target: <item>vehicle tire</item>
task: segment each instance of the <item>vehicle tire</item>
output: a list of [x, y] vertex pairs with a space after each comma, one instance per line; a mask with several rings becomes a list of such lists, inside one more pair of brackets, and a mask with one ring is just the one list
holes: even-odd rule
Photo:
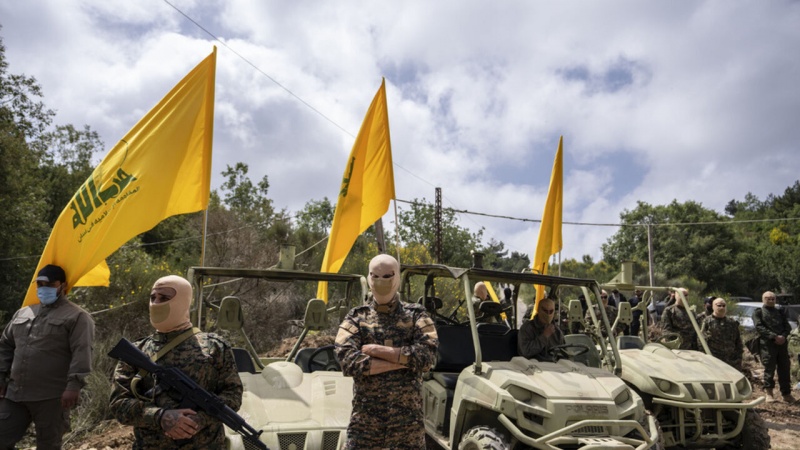
[[[655, 445], [651, 446], [649, 450], [662, 450], [666, 449], [665, 441], [660, 423], [656, 417], [656, 425], [659, 437], [659, 438], [655, 443]], [[653, 415], [649, 410], [645, 410], [645, 415], [640, 422], [642, 426], [645, 430], [649, 430], [649, 421], [648, 417]], [[643, 439], [645, 436], [638, 436]], [[634, 433], [637, 435], [640, 433], [636, 432]]]
[[476, 426], [467, 431], [459, 445], [458, 450], [510, 450], [510, 446], [503, 434], [492, 428], [483, 426]]
[[760, 416], [756, 411], [751, 409], [746, 412], [744, 427], [737, 439], [737, 444], [725, 447], [725, 449], [765, 450], [771, 448], [771, 441], [765, 421]]

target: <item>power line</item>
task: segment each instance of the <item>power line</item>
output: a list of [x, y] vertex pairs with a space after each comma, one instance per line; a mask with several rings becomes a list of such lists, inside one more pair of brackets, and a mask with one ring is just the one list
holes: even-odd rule
[[[656, 227], [679, 226], [731, 225], [777, 222], [789, 222], [800, 221], [800, 217], [757, 219], [698, 222], [673, 222], [642, 224], [583, 222], [562, 221], [562, 224], [578, 226], [623, 227], [644, 227], [651, 226]], [[446, 207], [442, 209], [455, 213], [532, 223], [541, 223], [542, 219], [535, 219], [502, 215]], [[126, 245], [120, 248], [133, 248], [168, 244], [176, 242], [201, 239], [203, 236], [191, 236], [187, 237], [147, 243]], [[267, 226], [267, 222], [256, 223], [208, 234], [207, 237], [231, 233], [245, 229]], [[399, 199], [395, 199], [396, 202], [412, 205], [434, 207], [429, 203]], [[20, 256], [0, 258], [0, 262], [22, 259], [40, 258], [40, 255], [30, 255], [28, 256]], [[298, 256], [312, 249], [328, 239], [328, 235], [295, 255]]]

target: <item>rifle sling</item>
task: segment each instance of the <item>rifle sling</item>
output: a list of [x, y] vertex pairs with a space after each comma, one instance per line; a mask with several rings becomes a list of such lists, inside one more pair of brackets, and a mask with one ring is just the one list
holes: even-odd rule
[[[175, 348], [181, 343], [190, 337], [202, 331], [196, 327], [192, 327], [174, 338], [163, 347], [153, 356], [151, 356], [152, 361], [155, 362]], [[145, 401], [153, 401], [155, 398], [148, 398], [138, 393], [137, 386], [140, 381], [148, 372], [144, 369], [140, 369], [136, 376], [135, 375], [131, 382], [131, 391], [137, 399]]]

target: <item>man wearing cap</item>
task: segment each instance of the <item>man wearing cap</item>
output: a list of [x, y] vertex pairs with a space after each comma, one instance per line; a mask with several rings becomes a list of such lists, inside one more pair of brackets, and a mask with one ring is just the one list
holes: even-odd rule
[[743, 344], [739, 328], [739, 324], [736, 320], [726, 316], [727, 310], [726, 300], [719, 298], [715, 298], [712, 302], [713, 313], [703, 319], [701, 326], [702, 331], [712, 355], [730, 365], [740, 371], [742, 370]]
[[786, 314], [783, 310], [776, 307], [776, 296], [774, 292], [768, 291], [762, 294], [762, 307], [753, 312], [753, 321], [760, 340], [760, 356], [764, 369], [763, 380], [768, 402], [774, 401], [775, 397], [774, 391], [775, 383], [774, 378], [776, 370], [781, 394], [784, 401], [791, 403], [795, 401], [791, 393], [791, 386], [790, 371], [791, 363], [788, 350], [787, 338], [792, 331]]
[[364, 305], [353, 308], [341, 323], [335, 342], [335, 353], [345, 375], [354, 377], [354, 393], [346, 449], [425, 449], [425, 433], [423, 420], [422, 385], [422, 374], [435, 365], [438, 345], [438, 337], [433, 323], [422, 305], [403, 303], [398, 293], [400, 282], [400, 268], [398, 262], [390, 255], [377, 255], [369, 264], [368, 283], [371, 289], [371, 295]]
[[698, 324], [702, 325], [705, 319], [710, 316], [713, 315], [714, 311], [713, 303], [717, 297], [711, 296], [707, 296], [704, 300], [704, 310], [696, 316]]
[[37, 448], [41, 450], [61, 449], [63, 435], [69, 428], [69, 412], [78, 403], [81, 389], [85, 386], [87, 377], [91, 371], [93, 341], [95, 326], [91, 316], [84, 310], [68, 300], [66, 296], [68, 290], [65, 271], [57, 265], [47, 265], [38, 272], [36, 280], [39, 303], [18, 310], [5, 328], [0, 339], [0, 449], [11, 449], [24, 435], [31, 421], [35, 424]]
[[[220, 336], [193, 328], [188, 314], [192, 299], [192, 286], [185, 278], [172, 275], [158, 279], [151, 290], [149, 308], [151, 323], [157, 332], [133, 343], [158, 364], [167, 367], [176, 367], [207, 391], [217, 396], [235, 412], [241, 405], [243, 389], [231, 348]], [[115, 368], [110, 404], [113, 415], [121, 424], [134, 426], [134, 450], [170, 448], [195, 449], [224, 449], [224, 431], [222, 423], [202, 412], [180, 407], [181, 399], [173, 397], [173, 392], [163, 389], [155, 383], [151, 375], [120, 361]], [[190, 442], [178, 444], [177, 440]]]

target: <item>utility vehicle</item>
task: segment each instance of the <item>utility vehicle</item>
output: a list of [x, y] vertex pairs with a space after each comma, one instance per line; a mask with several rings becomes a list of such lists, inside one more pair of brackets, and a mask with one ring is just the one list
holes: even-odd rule
[[[504, 272], [477, 268], [463, 269], [437, 265], [401, 266], [403, 299], [425, 305], [436, 325], [439, 341], [437, 363], [423, 384], [424, 418], [429, 448], [506, 450], [537, 449], [638, 449], [661, 448], [659, 429], [656, 419], [645, 411], [643, 399], [611, 372], [619, 373], [619, 356], [614, 341], [597, 347], [583, 334], [574, 336], [567, 344], [553, 349], [554, 362], [543, 362], [518, 356], [517, 300], [521, 292], [533, 290], [533, 285], [545, 285], [550, 297], [583, 293], [590, 304], [599, 297], [599, 288], [594, 280], [572, 279], [525, 273]], [[499, 303], [484, 300], [476, 309], [471, 299], [473, 284], [481, 280], [494, 288], [512, 287], [514, 304], [504, 307]], [[603, 311], [598, 320], [609, 324]], [[600, 368], [604, 363], [611, 371]]]
[[[343, 376], [333, 353], [333, 345], [301, 348], [304, 341], [314, 333], [334, 333], [345, 313], [353, 306], [363, 303], [366, 293], [366, 280], [359, 275], [316, 273], [287, 269], [236, 269], [205, 267], [194, 267], [188, 270], [188, 279], [194, 284], [193, 322], [206, 330], [224, 330], [231, 333], [231, 341], [241, 344], [234, 348], [234, 354], [244, 389], [242, 406], [238, 412], [253, 428], [262, 432], [260, 439], [272, 450], [336, 450], [344, 447], [350, 414], [353, 391], [353, 378]], [[307, 300], [303, 319], [297, 324], [298, 339], [288, 356], [283, 358], [261, 358], [256, 352], [244, 328], [244, 315], [240, 298], [230, 294], [240, 292], [297, 291], [296, 285], [305, 285], [304, 292], [315, 293], [318, 281], [326, 281], [334, 294], [329, 302], [318, 299]], [[247, 300], [262, 302], [264, 307], [291, 308], [303, 299], [267, 301], [266, 294], [252, 296]], [[246, 449], [239, 434], [226, 428], [227, 449]]]
[[[754, 408], [765, 401], [764, 397], [753, 398], [752, 386], [744, 374], [711, 355], [699, 325], [691, 313], [691, 321], [697, 334], [700, 351], [680, 350], [680, 336], [666, 333], [656, 342], [648, 342], [647, 306], [657, 294], [672, 291], [682, 298], [685, 305], [690, 305], [680, 289], [667, 287], [635, 286], [632, 282], [632, 263], [623, 263], [622, 272], [603, 287], [623, 291], [644, 290], [644, 299], [634, 308], [641, 311], [640, 336], [617, 336], [621, 366], [621, 378], [643, 398], [646, 406], [658, 418], [667, 447], [702, 448], [740, 448], [750, 450], [769, 449], [770, 440], [765, 423]], [[632, 317], [630, 304], [622, 302], [617, 321], [630, 324]], [[599, 324], [585, 324], [596, 339]], [[581, 318], [570, 318], [577, 323]]]

